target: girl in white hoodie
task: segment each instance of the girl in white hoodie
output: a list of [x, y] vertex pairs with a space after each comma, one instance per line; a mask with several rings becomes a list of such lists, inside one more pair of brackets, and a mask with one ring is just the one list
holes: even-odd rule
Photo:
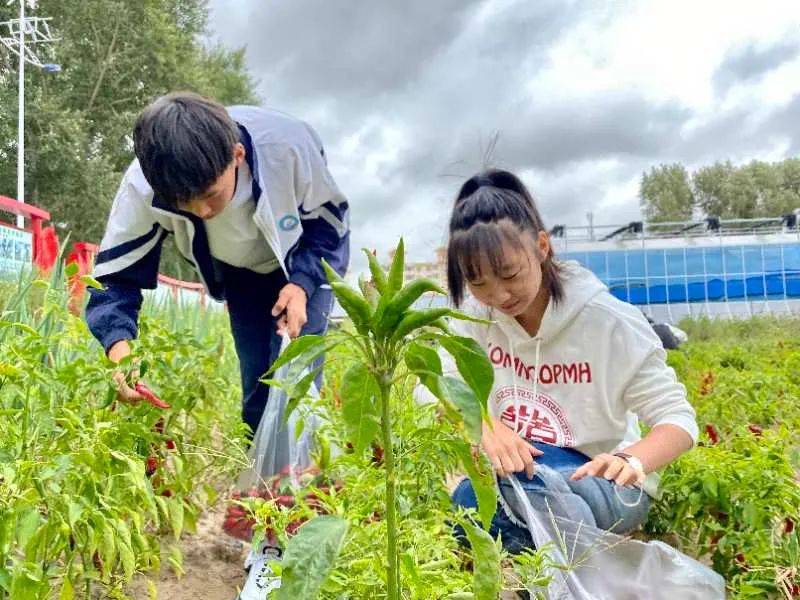
[[[503, 508], [497, 512], [493, 528], [510, 551], [518, 551], [531, 543], [526, 529], [519, 526], [520, 507], [515, 506], [506, 478], [516, 476], [534, 505], [544, 509], [544, 498], [551, 492], [535, 474], [537, 463], [548, 465], [562, 475], [570, 490], [565, 501], [591, 525], [620, 532], [629, 531], [645, 521], [650, 497], [657, 493], [657, 471], [691, 448], [698, 434], [694, 411], [686, 398], [685, 389], [665, 362], [666, 355], [656, 334], [638, 309], [613, 297], [593, 274], [576, 263], [556, 261], [544, 225], [530, 193], [517, 177], [506, 171], [490, 170], [470, 178], [460, 189], [451, 215], [447, 262], [448, 282], [453, 302], [471, 314], [492, 321], [491, 326], [460, 322], [461, 334], [475, 338], [485, 349], [496, 371], [489, 404], [492, 426], [484, 424], [481, 446], [497, 472]], [[458, 506], [475, 507], [475, 494], [468, 479], [459, 484], [452, 497]], [[642, 438], [640, 420], [650, 428]]]

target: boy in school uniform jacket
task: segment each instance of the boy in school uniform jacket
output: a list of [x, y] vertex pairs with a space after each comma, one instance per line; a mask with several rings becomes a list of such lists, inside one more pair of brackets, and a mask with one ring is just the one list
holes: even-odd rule
[[[157, 99], [140, 114], [133, 132], [136, 159], [127, 170], [114, 201], [93, 274], [106, 290], [92, 290], [86, 313], [88, 326], [115, 363], [131, 352], [128, 341], [138, 336], [137, 320], [142, 301], [142, 289], [155, 289], [162, 241], [173, 234], [177, 249], [195, 268], [210, 297], [227, 302], [241, 373], [243, 419], [255, 433], [267, 400], [268, 387], [259, 381], [279, 352], [281, 335], [324, 334], [333, 300], [320, 260], [324, 259], [341, 275], [346, 271], [349, 259], [348, 204], [328, 170], [323, 146], [316, 132], [307, 124], [281, 112], [249, 106], [224, 107], [211, 100], [192, 93], [175, 93]], [[139, 399], [120, 373], [115, 376], [121, 399]]]

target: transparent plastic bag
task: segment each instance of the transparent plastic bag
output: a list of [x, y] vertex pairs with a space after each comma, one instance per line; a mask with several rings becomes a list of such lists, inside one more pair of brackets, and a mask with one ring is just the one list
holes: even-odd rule
[[[293, 486], [300, 487], [299, 475], [312, 464], [311, 453], [314, 441], [314, 434], [320, 425], [318, 416], [314, 414], [303, 414], [298, 410], [293, 411], [285, 423], [284, 417], [289, 398], [285, 390], [271, 385], [265, 410], [253, 439], [253, 443], [248, 454], [251, 467], [240, 474], [237, 488], [244, 490], [261, 487], [266, 480], [277, 475], [290, 476]], [[272, 378], [279, 381], [286, 378], [291, 364], [284, 365], [275, 372]], [[280, 352], [283, 352], [290, 342], [288, 336], [283, 336]], [[316, 386], [312, 384], [307, 396], [318, 397]], [[301, 434], [296, 436], [298, 424], [302, 419], [303, 427]]]
[[660, 541], [645, 542], [628, 538], [586, 524], [561, 494], [571, 493], [562, 476], [554, 470], [544, 465], [537, 465], [537, 474], [545, 483], [550, 514], [534, 509], [517, 477], [509, 477], [514, 496], [514, 505], [523, 507], [522, 514], [511, 515], [527, 527], [537, 548], [547, 548], [552, 563], [559, 566], [551, 568], [552, 579], [546, 590], [530, 590], [544, 593], [549, 600], [630, 600], [646, 598], [656, 600], [716, 600], [725, 598], [725, 581], [721, 576], [708, 567]]

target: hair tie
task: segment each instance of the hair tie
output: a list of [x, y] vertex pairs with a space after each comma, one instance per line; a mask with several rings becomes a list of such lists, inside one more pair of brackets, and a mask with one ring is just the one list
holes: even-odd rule
[[489, 175], [484, 173], [478, 176], [476, 180], [476, 190], [481, 187], [489, 186], [492, 187], [496, 187], [496, 185]]

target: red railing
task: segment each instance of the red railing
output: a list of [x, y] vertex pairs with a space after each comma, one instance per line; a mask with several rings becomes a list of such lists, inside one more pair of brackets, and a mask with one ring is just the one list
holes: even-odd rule
[[[0, 211], [23, 217], [30, 222], [30, 227], [23, 230], [31, 232], [33, 237], [32, 259], [35, 264], [46, 271], [52, 267], [52, 263], [47, 258], [43, 267], [40, 255], [46, 247], [54, 244], [54, 248], [44, 252], [52, 254], [52, 261], [56, 258], [58, 246], [57, 238], [54, 231], [45, 232], [43, 226], [51, 217], [49, 212], [30, 204], [20, 202], [12, 198], [0, 195]], [[88, 242], [75, 242], [72, 247], [72, 251], [67, 255], [67, 263], [74, 262], [78, 264], [79, 270], [78, 275], [84, 275], [90, 272], [96, 256], [99, 251], [99, 245]], [[182, 281], [159, 273], [158, 282], [169, 287], [174, 298], [178, 298], [181, 289], [200, 294], [200, 306], [205, 306], [207, 301], [205, 288], [201, 283]], [[15, 228], [15, 224], [0, 221], [4, 225]], [[82, 287], [75, 283], [76, 288], [82, 293]]]
[[[33, 240], [32, 257], [34, 261], [38, 258], [37, 254], [40, 247], [40, 241], [42, 234], [42, 226], [44, 222], [50, 220], [50, 213], [33, 205], [20, 202], [14, 199], [0, 195], [0, 211], [16, 215], [21, 216], [30, 221], [30, 228], [24, 229], [31, 232], [33, 236]], [[3, 223], [6, 225], [16, 228], [15, 224], [11, 223]]]

